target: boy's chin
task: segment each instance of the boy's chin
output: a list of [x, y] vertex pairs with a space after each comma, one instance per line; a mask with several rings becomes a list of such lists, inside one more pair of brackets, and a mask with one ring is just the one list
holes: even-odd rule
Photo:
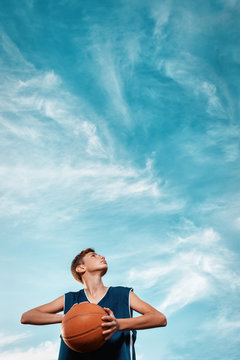
[[106, 268], [102, 270], [101, 276], [104, 276], [106, 273], [108, 269], [107, 266]]

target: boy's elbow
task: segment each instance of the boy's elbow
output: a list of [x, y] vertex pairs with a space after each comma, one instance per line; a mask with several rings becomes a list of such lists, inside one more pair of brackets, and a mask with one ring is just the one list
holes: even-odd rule
[[161, 313], [159, 315], [159, 327], [163, 327], [167, 326], [167, 319], [165, 315]]
[[167, 318], [165, 316], [162, 318], [162, 322], [161, 326], [163, 327], [167, 326]]
[[27, 324], [28, 323], [26, 317], [26, 313], [23, 313], [20, 320], [21, 324]]

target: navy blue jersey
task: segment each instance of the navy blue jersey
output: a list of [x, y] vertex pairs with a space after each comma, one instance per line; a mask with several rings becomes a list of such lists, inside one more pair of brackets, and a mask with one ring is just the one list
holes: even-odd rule
[[[98, 360], [102, 359], [107, 360], [136, 360], [134, 346], [136, 338], [136, 331], [127, 331], [119, 331], [112, 335], [110, 339], [106, 341], [104, 345], [99, 349], [93, 352], [85, 353], [84, 354], [71, 350], [64, 342], [61, 335], [61, 342], [58, 360]], [[119, 287], [109, 287], [106, 293], [98, 303], [98, 306], [110, 308], [114, 314], [116, 318], [127, 318], [132, 317], [132, 310], [130, 309], [129, 296], [132, 289], [130, 288], [118, 286]], [[85, 293], [84, 289], [77, 292], [69, 292], [65, 294], [64, 310], [64, 314], [69, 311], [73, 304], [89, 301]]]

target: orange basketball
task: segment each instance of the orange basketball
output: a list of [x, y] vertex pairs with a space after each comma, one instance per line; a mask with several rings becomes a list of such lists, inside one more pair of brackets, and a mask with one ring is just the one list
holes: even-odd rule
[[104, 337], [102, 333], [103, 329], [101, 326], [102, 322], [102, 316], [107, 315], [106, 311], [98, 305], [92, 303], [84, 302], [78, 304], [74, 304], [64, 317], [62, 323], [62, 337], [67, 346], [73, 350], [82, 353], [94, 351], [101, 347], [105, 343]]

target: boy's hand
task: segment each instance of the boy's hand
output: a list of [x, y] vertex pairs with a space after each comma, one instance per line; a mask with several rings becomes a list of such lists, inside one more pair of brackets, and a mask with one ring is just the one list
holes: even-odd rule
[[102, 319], [104, 322], [102, 324], [102, 328], [104, 329], [103, 334], [105, 338], [105, 341], [107, 341], [113, 334], [119, 330], [119, 325], [118, 321], [115, 317], [112, 311], [108, 308], [105, 308], [104, 306], [104, 310], [109, 314], [107, 315], [102, 317]]

